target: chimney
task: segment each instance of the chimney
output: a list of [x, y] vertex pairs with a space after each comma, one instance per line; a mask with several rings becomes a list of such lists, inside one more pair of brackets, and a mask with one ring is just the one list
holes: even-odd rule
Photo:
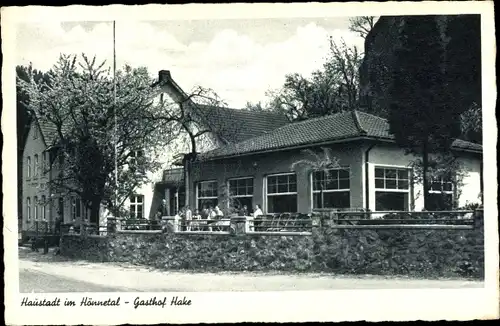
[[171, 75], [169, 70], [160, 70], [159, 73], [159, 81], [160, 83], [170, 81], [171, 79]]

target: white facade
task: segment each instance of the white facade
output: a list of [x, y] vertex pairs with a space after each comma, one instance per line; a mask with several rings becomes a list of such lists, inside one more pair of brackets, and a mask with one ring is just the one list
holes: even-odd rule
[[[413, 155], [405, 155], [403, 150], [395, 147], [381, 144], [374, 147], [370, 150], [369, 155], [368, 170], [369, 176], [368, 180], [369, 184], [369, 207], [372, 211], [376, 211], [376, 193], [377, 189], [375, 185], [375, 167], [382, 167], [407, 169], [415, 158]], [[481, 162], [479, 158], [476, 158], [466, 153], [461, 153], [458, 159], [464, 169], [464, 176], [463, 183], [456, 193], [458, 206], [462, 207], [469, 203], [478, 203], [482, 200], [480, 199], [481, 189]], [[419, 211], [423, 210], [424, 206], [423, 191], [423, 184], [415, 184], [409, 189], [408, 204], [409, 210]]]

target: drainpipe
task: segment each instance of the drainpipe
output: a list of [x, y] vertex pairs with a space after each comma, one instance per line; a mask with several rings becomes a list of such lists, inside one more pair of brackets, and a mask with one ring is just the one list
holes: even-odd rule
[[366, 197], [365, 205], [365, 209], [369, 211], [369, 196], [370, 192], [369, 185], [369, 154], [372, 149], [377, 145], [375, 144], [371, 144], [365, 152], [365, 199]]
[[483, 178], [484, 170], [483, 171], [484, 167], [483, 155], [481, 153], [480, 158], [480, 193], [481, 199], [480, 197], [481, 202], [481, 206], [485, 207], [484, 206], [484, 182]]

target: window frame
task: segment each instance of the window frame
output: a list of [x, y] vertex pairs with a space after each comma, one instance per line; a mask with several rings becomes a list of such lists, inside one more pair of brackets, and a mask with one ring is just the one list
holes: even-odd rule
[[[131, 215], [132, 218], [137, 219], [143, 219], [144, 217], [144, 206], [145, 196], [141, 194], [134, 194], [129, 197], [129, 211]], [[138, 213], [139, 211], [138, 207], [141, 207], [140, 211], [141, 213], [141, 217], [138, 217]], [[141, 201], [137, 200], [141, 197]], [[131, 208], [134, 207], [134, 209]]]
[[26, 199], [27, 217], [27, 221], [31, 221], [32, 215], [31, 207], [32, 205], [31, 201], [31, 197], [27, 197]]
[[[251, 202], [250, 207], [246, 207], [250, 210], [252, 207], [255, 189], [255, 181], [254, 183], [255, 177], [253, 176], [246, 176], [244, 177], [238, 177], [230, 178], [227, 180], [227, 184], [231, 198], [250, 198]], [[248, 179], [252, 180], [252, 185], [251, 190], [252, 188], [252, 194], [250, 195], [247, 194], [243, 195], [233, 195], [231, 191], [231, 181], [246, 180], [250, 180]], [[245, 186], [246, 190], [247, 189], [249, 188]], [[242, 204], [241, 202], [238, 204]]]
[[[202, 209], [202, 207], [199, 207], [199, 201], [202, 200], [213, 200], [213, 199], [217, 200], [217, 204], [219, 197], [218, 199], [219, 194], [218, 187], [218, 181], [215, 179], [212, 179], [208, 180], [198, 181], [196, 184], [195, 190], [196, 192], [196, 209]], [[216, 185], [215, 190], [216, 188], [216, 196], [201, 197], [199, 196], [200, 188], [201, 184], [204, 183], [209, 183], [209, 182], [217, 184]]]
[[[373, 184], [374, 192], [373, 190], [374, 198], [374, 211], [381, 211], [377, 209], [377, 192], [386, 193], [400, 193], [407, 194], [407, 199], [405, 205], [409, 211], [412, 204], [412, 176], [413, 170], [411, 167], [398, 165], [373, 164]], [[396, 178], [394, 179], [396, 182], [396, 188], [385, 188], [386, 184], [387, 176], [386, 178], [385, 170], [396, 170]], [[398, 182], [399, 178], [398, 175], [398, 170], [406, 170], [408, 173], [408, 179], [402, 179], [408, 181], [408, 187], [405, 189], [398, 189]], [[384, 188], [377, 188], [376, 181], [377, 179], [381, 179], [380, 177], [376, 177], [376, 169], [384, 169], [384, 177], [383, 176], [384, 184]], [[386, 211], [392, 211], [390, 210], [383, 210]]]
[[[229, 178], [227, 181], [228, 188], [231, 194], [231, 197], [238, 198], [244, 198], [253, 197], [254, 195], [254, 179], [256, 179], [252, 176], [248, 176], [250, 177], [241, 177]], [[250, 180], [248, 179], [252, 180], [252, 185], [251, 190], [252, 188], [252, 193], [251, 195], [247, 194], [241, 195], [233, 195], [231, 192], [231, 181], [246, 180]]]
[[33, 169], [34, 169], [33, 173], [33, 177], [36, 178], [38, 177], [39, 173], [39, 158], [38, 154], [35, 154], [34, 156], [34, 160]]
[[[283, 172], [279, 173], [275, 173], [266, 175], [264, 179], [264, 198], [265, 202], [262, 208], [265, 209], [265, 213], [268, 214], [281, 213], [285, 212], [269, 212], [268, 206], [269, 204], [269, 196], [273, 197], [284, 196], [292, 196], [292, 195], [296, 196], [296, 203], [297, 207], [296, 209], [298, 212], [298, 194], [297, 173], [295, 172]], [[269, 193], [269, 177], [287, 176], [294, 175], [295, 177], [295, 182], [296, 192], [283, 192]], [[288, 189], [290, 188], [288, 183]]]
[[[453, 195], [455, 189], [455, 185], [452, 177], [450, 177], [450, 181], [443, 181], [446, 180], [442, 177], [439, 177], [439, 181], [436, 181], [436, 178], [431, 178], [429, 186], [429, 193], [441, 194], [445, 193], [446, 194], [451, 194]], [[441, 188], [441, 190], [433, 190], [432, 187], [434, 183], [439, 183]], [[451, 190], [442, 190], [444, 189], [444, 185], [449, 183], [451, 187]]]
[[47, 172], [48, 168], [47, 159], [48, 154], [45, 150], [43, 153], [42, 151], [42, 173], [40, 174], [45, 175]]
[[[315, 205], [314, 196], [316, 194], [321, 194], [321, 192], [326, 193], [333, 193], [337, 192], [339, 193], [343, 193], [347, 192], [349, 197], [349, 207], [345, 208], [350, 208], [351, 202], [350, 198], [351, 192], [350, 188], [352, 187], [350, 183], [351, 179], [351, 170], [350, 166], [342, 166], [338, 168], [327, 169], [330, 171], [335, 170], [347, 170], [349, 174], [348, 180], [349, 182], [349, 188], [340, 188], [340, 179], [341, 181], [340, 175], [337, 179], [339, 185], [339, 189], [334, 189], [318, 190], [314, 190], [314, 174], [317, 172], [324, 172], [321, 170], [315, 170], [311, 171], [309, 175], [310, 189], [311, 197], [310, 195], [311, 209], [316, 209]], [[336, 208], [330, 207], [326, 208], [331, 208], [335, 209]]]
[[38, 221], [38, 197], [36, 196], [32, 197], [34, 198], [33, 202], [34, 214], [34, 220], [37, 221]]
[[[431, 178], [430, 182], [429, 183], [429, 195], [441, 195], [451, 196], [451, 208], [452, 210], [455, 206], [456, 194], [455, 189], [456, 191], [456, 186], [454, 180], [454, 176], [450, 174], [449, 181], [445, 181], [445, 180], [446, 179], [441, 176], [439, 177], [439, 181], [436, 181], [436, 178]], [[434, 183], [439, 183], [440, 185], [441, 190], [436, 190], [432, 189]], [[451, 189], [449, 190], [444, 190], [444, 185], [446, 184], [450, 184]]]
[[46, 197], [47, 196], [43, 195], [41, 197], [41, 217], [45, 222], [47, 214], [46, 213], [46, 205], [45, 200], [46, 202]]
[[27, 176], [26, 176], [29, 180], [32, 176], [31, 165], [31, 156], [27, 156]]
[[76, 220], [76, 209], [77, 201], [75, 196], [71, 197], [71, 216], [72, 220]]

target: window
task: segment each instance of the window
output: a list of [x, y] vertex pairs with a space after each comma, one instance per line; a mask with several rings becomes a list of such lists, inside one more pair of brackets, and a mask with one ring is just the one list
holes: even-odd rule
[[41, 216], [42, 220], [46, 220], [47, 215], [46, 212], [46, 207], [47, 209], [46, 205], [45, 200], [46, 202], [46, 198], [47, 197], [43, 196], [41, 198]]
[[29, 197], [28, 196], [26, 200], [26, 204], [27, 220], [30, 221], [31, 219], [31, 214], [32, 216], [31, 207], [31, 198]]
[[130, 161], [129, 166], [132, 171], [137, 172], [143, 172], [140, 165], [141, 161], [144, 156], [144, 154], [142, 150], [138, 150], [136, 151], [132, 151], [130, 155]]
[[333, 169], [326, 171], [316, 171], [312, 173], [313, 201], [313, 208], [350, 208], [350, 172], [349, 168], [342, 168], [340, 169]]
[[77, 218], [81, 218], [81, 212], [82, 202], [80, 198], [78, 198], [76, 203], [76, 214]]
[[449, 210], [453, 209], [453, 184], [452, 179], [450, 174], [446, 176], [432, 179], [429, 189], [429, 194], [427, 200], [429, 201], [426, 206], [427, 206], [429, 210], [434, 211], [445, 210]]
[[82, 218], [81, 217], [81, 199], [76, 197], [72, 197], [71, 202], [71, 216], [73, 220]]
[[217, 181], [203, 181], [198, 183], [197, 190], [197, 208], [200, 209], [218, 206], [218, 185]]
[[38, 176], [39, 162], [39, 158], [37, 154], [35, 154], [34, 157], [34, 177], [37, 177]]
[[27, 158], [27, 178], [30, 178], [31, 176], [31, 158], [29, 155]]
[[144, 215], [144, 196], [142, 195], [134, 195], [130, 197], [130, 213], [132, 218], [142, 219]]
[[49, 164], [48, 163], [48, 154], [47, 152], [43, 152], [42, 155], [42, 174], [46, 174], [46, 173], [48, 169]]
[[388, 211], [392, 210], [403, 211], [409, 209], [409, 180], [410, 170], [405, 168], [395, 168], [375, 167], [375, 195], [376, 205], [375, 209], [378, 211]]
[[39, 204], [37, 195], [36, 197], [35, 195], [33, 204], [34, 214], [34, 219], [37, 220], [38, 220], [38, 206]]
[[246, 177], [248, 178], [229, 179], [229, 191], [235, 205], [242, 207], [246, 205], [249, 210], [252, 208], [253, 192], [253, 177]]
[[286, 173], [288, 174], [271, 175], [267, 177], [267, 212], [272, 213], [297, 212], [297, 188], [296, 175], [293, 173]]
[[39, 130], [38, 132], [38, 128], [35, 124], [33, 130], [33, 139], [37, 139], [38, 138]]
[[58, 200], [58, 214], [61, 220], [64, 221], [64, 198], [60, 197]]

